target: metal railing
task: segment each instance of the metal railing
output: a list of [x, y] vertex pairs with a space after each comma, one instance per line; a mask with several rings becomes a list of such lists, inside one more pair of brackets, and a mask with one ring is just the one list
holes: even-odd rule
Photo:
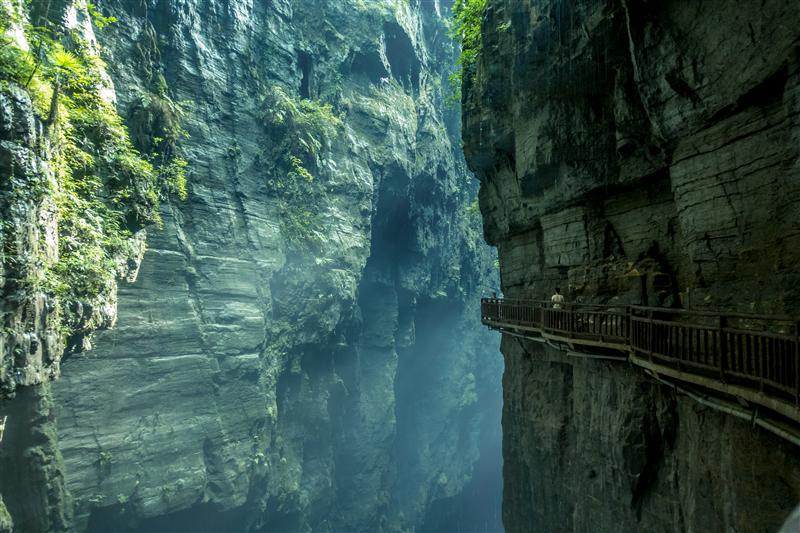
[[795, 402], [800, 401], [800, 380], [798, 323], [787, 317], [736, 314], [720, 315], [638, 307], [631, 308], [630, 345], [632, 351], [656, 364], [670, 367], [682, 372], [701, 375], [715, 379], [722, 383], [740, 385], [755, 391]]
[[484, 323], [495, 322], [537, 329], [541, 327], [542, 317], [542, 311], [545, 307], [544, 302], [532, 300], [523, 300], [484, 298], [481, 302], [481, 308], [482, 320]]
[[481, 318], [483, 323], [496, 329], [511, 328], [536, 332], [545, 337], [586, 345], [602, 346], [628, 352], [632, 360], [647, 361], [652, 368], [671, 369], [675, 375], [696, 376], [719, 384], [754, 393], [757, 397], [766, 396], [791, 406], [791, 416], [800, 419], [800, 323], [789, 317], [729, 313], [723, 314], [637, 306], [616, 306], [585, 304], [562, 304], [560, 308], [553, 308], [550, 302], [534, 300], [512, 300], [489, 298], [481, 300]]

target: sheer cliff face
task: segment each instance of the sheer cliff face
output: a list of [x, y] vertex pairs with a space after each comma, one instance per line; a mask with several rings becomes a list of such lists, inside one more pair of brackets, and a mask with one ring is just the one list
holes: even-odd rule
[[[465, 83], [464, 134], [466, 158], [481, 179], [480, 202], [486, 238], [499, 249], [503, 290], [508, 297], [546, 297], [556, 285], [568, 289], [568, 300], [707, 307], [756, 312], [798, 312], [797, 269], [800, 85], [798, 11], [787, 2], [670, 2], [489, 0], [482, 20], [483, 48], [474, 76]], [[627, 368], [573, 358], [508, 337], [501, 346], [505, 356], [504, 398], [505, 524], [510, 531], [583, 531], [762, 530], [777, 527], [797, 500], [799, 467], [794, 449], [744, 424], [693, 404]]]
[[[442, 520], [447, 510], [430, 511], [433, 502], [456, 498], [469, 481], [498, 410], [500, 362], [493, 352], [494, 337], [475, 328], [478, 295], [489, 290], [495, 275], [489, 250], [481, 243], [477, 219], [468, 208], [474, 191], [457, 142], [458, 116], [443, 105], [453, 53], [438, 2], [183, 0], [97, 3], [120, 20], [98, 34], [122, 115], [127, 118], [133, 139], [143, 151], [159, 134], [159, 114], [153, 112], [152, 97], [162, 91], [186, 107], [187, 138], [178, 143], [190, 166], [189, 200], [162, 208], [163, 229], [151, 232], [137, 281], [119, 288], [117, 328], [95, 336], [93, 351], [68, 357], [61, 378], [37, 405], [22, 395], [3, 411], [38, 431], [43, 426], [52, 449], [42, 453], [54, 473], [34, 479], [21, 471], [14, 476], [42, 498], [27, 507], [1, 490], [17, 527], [102, 531], [112, 528], [139, 530], [403, 530]], [[9, 465], [31, 447], [22, 441], [0, 456]], [[53, 509], [56, 519], [39, 517], [41, 508]], [[21, 412], [32, 405], [38, 421]]]

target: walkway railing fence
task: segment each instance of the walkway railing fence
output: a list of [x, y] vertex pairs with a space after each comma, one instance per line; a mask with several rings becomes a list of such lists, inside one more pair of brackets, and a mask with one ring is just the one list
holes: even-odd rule
[[800, 401], [800, 323], [790, 317], [732, 313], [724, 314], [638, 306], [579, 304], [564, 304], [555, 309], [548, 301], [487, 298], [481, 301], [482, 322], [490, 327], [501, 328], [513, 327], [525, 331], [534, 331], [546, 337], [622, 350], [637, 358], [648, 361], [653, 365], [743, 388], [798, 406]]

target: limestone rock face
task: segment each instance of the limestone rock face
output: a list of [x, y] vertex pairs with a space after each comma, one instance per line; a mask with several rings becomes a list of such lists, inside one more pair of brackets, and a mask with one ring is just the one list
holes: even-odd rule
[[56, 307], [41, 289], [47, 267], [53, 264], [57, 256], [57, 219], [54, 199], [47, 193], [54, 178], [48, 163], [52, 152], [43, 124], [34, 115], [31, 100], [23, 90], [13, 85], [0, 89], [0, 169], [3, 179], [0, 189], [0, 212], [2, 212], [3, 248], [0, 252], [0, 290], [3, 296], [2, 334], [0, 338], [0, 398], [12, 394], [17, 387], [41, 383], [59, 374], [61, 357], [64, 347], [58, 331], [59, 323]]
[[63, 479], [63, 464], [56, 442], [52, 403], [48, 381], [58, 377], [64, 346], [57, 303], [48, 297], [42, 288], [47, 270], [57, 259], [57, 217], [54, 199], [51, 194], [54, 177], [49, 163], [54, 151], [43, 124], [33, 112], [32, 103], [26, 92], [10, 84], [0, 88], [0, 203], [2, 239], [0, 254], [0, 292], [3, 296], [0, 341], [0, 483], [0, 532], [10, 532], [15, 524], [18, 531], [66, 531], [71, 517], [71, 501]]
[[[0, 188], [0, 292], [2, 296], [0, 347], [0, 399], [12, 398], [17, 388], [41, 384], [59, 376], [61, 359], [65, 354], [91, 348], [90, 335], [96, 330], [112, 326], [116, 319], [116, 277], [134, 281], [143, 252], [146, 230], [139, 228], [120, 234], [116, 252], [108, 256], [109, 264], [101, 267], [109, 272], [109, 284], [92, 279], [90, 289], [72, 292], [59, 285], [66, 278], [59, 269], [69, 257], [62, 252], [74, 244], [63, 236], [75, 237], [79, 230], [65, 230], [73, 221], [64, 221], [63, 198], [73, 193], [66, 177], [67, 159], [75, 156], [67, 153], [64, 130], [73, 131], [57, 119], [65, 106], [61, 91], [52, 91], [48, 76], [36, 76], [47, 68], [43, 63], [35, 65], [25, 84], [18, 78], [24, 72], [26, 60], [34, 62], [29, 52], [38, 46], [23, 29], [31, 25], [32, 6], [11, 0], [2, 0], [0, 4], [4, 54], [2, 59], [3, 77], [0, 89], [0, 168], [3, 178]], [[97, 46], [85, 4], [65, 2], [52, 6], [51, 18], [59, 22], [58, 31], [69, 31], [83, 46], [81, 57], [86, 58], [95, 55]], [[88, 92], [104, 101], [113, 102], [114, 95], [102, 66], [97, 66], [99, 82]], [[109, 240], [112, 232], [84, 212], [79, 221]], [[107, 191], [103, 183], [91, 183], [86, 189]], [[50, 112], [43, 113], [41, 108], [45, 99]], [[77, 62], [77, 55], [67, 55]]]
[[[571, 301], [645, 304], [766, 313], [797, 313], [798, 212], [800, 69], [797, 44], [800, 13], [789, 2], [678, 2], [488, 0], [482, 23], [483, 47], [474, 75], [466, 79], [463, 135], [468, 163], [481, 179], [480, 203], [487, 240], [499, 248], [503, 292], [510, 297], [543, 298], [559, 285]], [[742, 423], [696, 405], [630, 369], [597, 362], [578, 362], [557, 352], [508, 338], [501, 345], [506, 359], [504, 394], [505, 525], [509, 531], [756, 531], [777, 528], [797, 501], [798, 471], [797, 450]]]
[[[45, 406], [35, 411], [48, 421], [44, 459], [57, 458], [58, 484], [19, 475], [17, 480], [34, 494], [50, 491], [49, 504], [62, 523], [32, 522], [24, 503], [10, 494], [5, 475], [0, 490], [15, 526], [31, 529], [94, 531], [120, 530], [401, 531], [429, 523], [450, 523], [440, 501], [457, 501], [480, 461], [494, 461], [489, 444], [499, 411], [501, 360], [495, 353], [497, 338], [477, 327], [477, 298], [493, 288], [496, 275], [490, 250], [481, 242], [478, 217], [468, 208], [476, 191], [458, 144], [459, 112], [444, 105], [454, 51], [444, 24], [446, 9], [437, 2], [276, 0], [268, 3], [231, 0], [96, 2], [99, 9], [119, 20], [96, 34], [115, 89], [118, 107], [142, 152], [160, 135], [164, 94], [184, 108], [187, 137], [177, 144], [190, 165], [189, 199], [162, 207], [163, 228], [149, 230], [147, 250], [134, 283], [119, 286], [116, 328], [96, 335], [92, 351], [69, 356]], [[31, 398], [19, 397], [2, 411], [21, 421]], [[0, 457], [9, 465], [30, 447], [6, 444]]]

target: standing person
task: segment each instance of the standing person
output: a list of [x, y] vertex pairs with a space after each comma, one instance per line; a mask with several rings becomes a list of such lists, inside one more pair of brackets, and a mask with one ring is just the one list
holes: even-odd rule
[[565, 300], [563, 295], [560, 292], [560, 288], [556, 287], [554, 293], [551, 297], [551, 301], [553, 309], [560, 309]]

